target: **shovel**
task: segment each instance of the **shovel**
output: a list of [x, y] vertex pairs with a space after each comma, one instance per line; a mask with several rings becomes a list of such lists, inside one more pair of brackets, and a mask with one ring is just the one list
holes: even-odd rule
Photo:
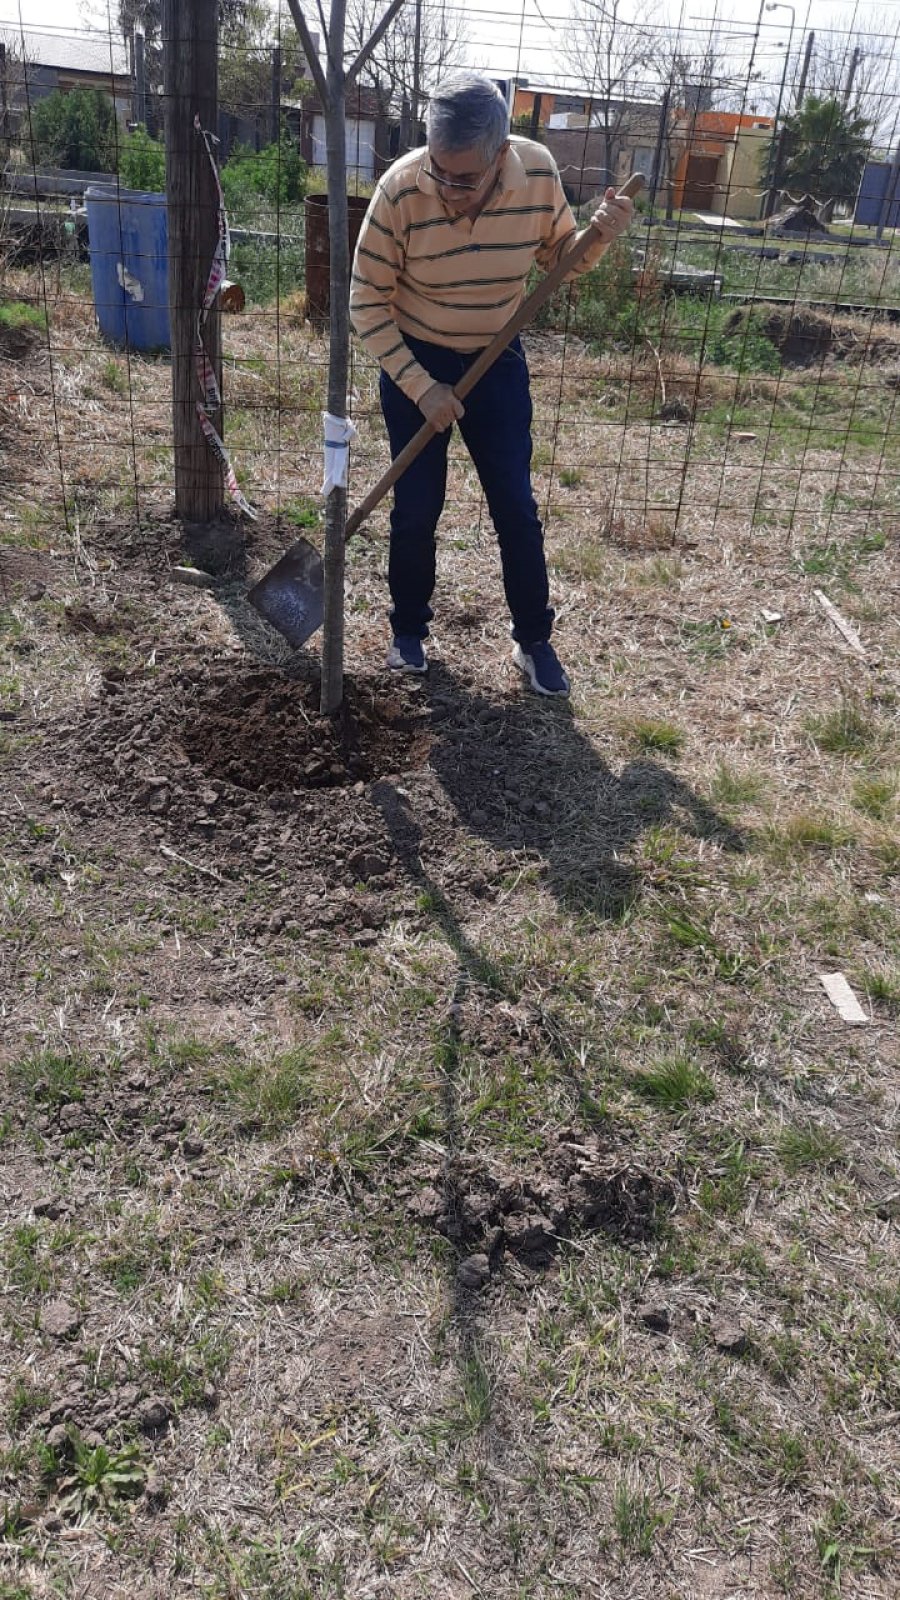
[[[319, 552], [307, 539], [299, 538], [248, 593], [247, 598], [257, 611], [296, 648], [303, 646], [322, 624], [324, 611], [324, 568]], [[590, 225], [578, 241], [523, 301], [452, 390], [461, 401], [566, 278], [595, 241]], [[353, 536], [438, 430], [426, 421], [346, 521], [345, 540]], [[646, 183], [640, 172], [631, 175], [618, 194], [633, 199]]]

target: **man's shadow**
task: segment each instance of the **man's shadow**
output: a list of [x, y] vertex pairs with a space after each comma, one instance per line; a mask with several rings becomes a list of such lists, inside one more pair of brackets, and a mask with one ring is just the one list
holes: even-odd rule
[[[568, 704], [546, 703], [531, 695], [491, 697], [442, 666], [435, 666], [419, 688], [430, 706], [433, 735], [429, 761], [464, 826], [499, 849], [524, 852], [544, 866], [548, 887], [563, 907], [607, 918], [621, 917], [640, 893], [640, 873], [628, 853], [649, 827], [672, 823], [733, 852], [744, 849], [744, 837], [666, 766], [647, 758], [630, 761], [618, 776], [578, 728]], [[369, 795], [385, 823], [395, 854], [458, 961], [436, 1055], [442, 1081], [445, 1231], [452, 1242], [460, 1237], [457, 1214], [462, 1204], [459, 1163], [469, 1141], [460, 1104], [461, 1010], [467, 990], [478, 989], [481, 1001], [516, 1000], [515, 984], [467, 932], [458, 911], [436, 881], [427, 829], [417, 816], [410, 785], [385, 778], [371, 784]], [[468, 1289], [457, 1254], [450, 1259], [448, 1290], [457, 1339], [460, 1380], [464, 1395], [474, 1388], [489, 1398], [496, 1380], [484, 1334], [479, 1292]], [[587, 1126], [603, 1125], [605, 1113], [595, 1099], [582, 1059], [549, 1008], [540, 1007], [537, 1026], [566, 1079]], [[488, 1400], [480, 1430], [490, 1417]]]
[[650, 829], [669, 824], [732, 852], [745, 849], [744, 836], [666, 765], [645, 755], [631, 760], [617, 774], [578, 727], [568, 702], [544, 699], [530, 693], [492, 698], [442, 666], [434, 667], [422, 687], [431, 707], [434, 735], [429, 761], [467, 830], [502, 850], [525, 852], [542, 865], [546, 884], [560, 904], [573, 911], [611, 919], [622, 916], [640, 892], [641, 873], [631, 858], [632, 846]]

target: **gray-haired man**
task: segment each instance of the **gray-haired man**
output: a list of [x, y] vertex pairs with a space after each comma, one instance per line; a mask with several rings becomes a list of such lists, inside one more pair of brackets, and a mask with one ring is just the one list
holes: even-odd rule
[[[435, 534], [445, 495], [449, 432], [456, 421], [478, 472], [498, 538], [516, 662], [538, 694], [568, 695], [569, 681], [549, 640], [553, 621], [541, 528], [530, 480], [532, 410], [527, 365], [517, 338], [461, 404], [452, 388], [517, 307], [533, 262], [548, 271], [576, 239], [576, 226], [551, 155], [540, 143], [510, 137], [507, 105], [493, 81], [476, 73], [457, 73], [437, 86], [427, 112], [428, 145], [399, 159], [379, 181], [358, 241], [351, 287], [352, 326], [381, 365], [381, 401], [394, 458], [427, 419], [437, 433], [395, 487], [389, 562], [393, 640], [387, 664], [399, 670], [423, 673], [436, 563]], [[598, 237], [575, 271], [588, 270], [629, 223], [633, 205], [610, 188], [590, 222]]]

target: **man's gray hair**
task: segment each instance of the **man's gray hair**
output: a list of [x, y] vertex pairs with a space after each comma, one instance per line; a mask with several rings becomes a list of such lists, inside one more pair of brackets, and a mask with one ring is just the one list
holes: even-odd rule
[[499, 88], [490, 78], [476, 72], [460, 71], [448, 76], [437, 85], [429, 101], [426, 120], [428, 145], [434, 151], [448, 154], [475, 148], [486, 163], [492, 160], [508, 136], [510, 120], [507, 104]]

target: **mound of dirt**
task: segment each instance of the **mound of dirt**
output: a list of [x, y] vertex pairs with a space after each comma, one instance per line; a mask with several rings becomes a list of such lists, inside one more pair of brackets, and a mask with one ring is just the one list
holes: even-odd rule
[[725, 322], [723, 332], [730, 337], [740, 337], [750, 318], [756, 331], [762, 331], [777, 349], [785, 365], [799, 367], [817, 364], [829, 357], [845, 362], [895, 365], [900, 358], [900, 339], [887, 324], [876, 322], [874, 318], [830, 316], [802, 307], [788, 310], [781, 307], [759, 303], [736, 309]]
[[[0, 359], [19, 361], [23, 359], [39, 344], [46, 345], [47, 335], [43, 328], [31, 321], [12, 316], [7, 320], [0, 320]], [[25, 311], [26, 316], [32, 315], [26, 306]], [[14, 312], [18, 307], [11, 307]]]
[[428, 1173], [424, 1184], [407, 1204], [409, 1214], [434, 1227], [463, 1250], [483, 1251], [494, 1265], [505, 1250], [529, 1268], [547, 1267], [562, 1240], [580, 1231], [599, 1231], [624, 1244], [642, 1243], [653, 1237], [661, 1219], [675, 1204], [674, 1188], [667, 1180], [631, 1164], [624, 1165], [602, 1150], [598, 1139], [575, 1130], [559, 1133], [525, 1175], [471, 1158], [456, 1158], [444, 1171]]
[[50, 577], [48, 559], [42, 554], [9, 546], [0, 545], [0, 600], [9, 603], [22, 597], [39, 598], [46, 588]]
[[812, 203], [809, 197], [805, 197], [803, 201], [795, 205], [790, 206], [770, 219], [767, 226], [767, 234], [781, 237], [802, 236], [806, 237], [827, 238], [831, 237], [830, 231], [817, 217]]
[[107, 785], [112, 773], [131, 777], [152, 755], [153, 769], [163, 774], [192, 766], [207, 779], [221, 780], [244, 791], [268, 793], [346, 786], [425, 762], [429, 738], [414, 709], [387, 693], [377, 698], [349, 683], [342, 711], [335, 719], [319, 715], [315, 685], [289, 678], [274, 668], [212, 667], [207, 673], [184, 671], [148, 681], [145, 674], [106, 673], [103, 699], [78, 736], [85, 756], [102, 760]]

